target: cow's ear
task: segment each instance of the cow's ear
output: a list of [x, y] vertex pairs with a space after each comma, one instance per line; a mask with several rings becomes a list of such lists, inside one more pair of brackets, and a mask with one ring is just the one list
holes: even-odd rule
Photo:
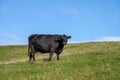
[[67, 39], [71, 39], [71, 36], [67, 36]]

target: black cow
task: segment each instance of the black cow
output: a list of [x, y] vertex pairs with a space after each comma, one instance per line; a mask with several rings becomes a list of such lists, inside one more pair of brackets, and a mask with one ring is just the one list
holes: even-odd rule
[[50, 53], [49, 60], [50, 61], [52, 57], [54, 52], [57, 54], [57, 60], [61, 59], [59, 58], [59, 54], [63, 51], [64, 45], [68, 44], [67, 43], [67, 40], [71, 38], [71, 36], [64, 35], [60, 35], [56, 34], [55, 35], [43, 34], [33, 34], [29, 36], [28, 39], [28, 49], [29, 61], [31, 61], [32, 57], [35, 62], [35, 53], [37, 52], [46, 53]]

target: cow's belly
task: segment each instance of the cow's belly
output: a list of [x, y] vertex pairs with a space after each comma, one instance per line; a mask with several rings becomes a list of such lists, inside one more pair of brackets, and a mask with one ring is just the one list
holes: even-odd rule
[[40, 47], [36, 46], [38, 47], [34, 47], [35, 51], [43, 53], [49, 53], [50, 51], [51, 50], [47, 47], [43, 47], [45, 48], [38, 46]]

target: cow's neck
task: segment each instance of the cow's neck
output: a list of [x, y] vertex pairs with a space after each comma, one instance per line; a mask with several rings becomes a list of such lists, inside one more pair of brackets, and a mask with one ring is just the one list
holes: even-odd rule
[[62, 51], [64, 47], [64, 45], [63, 44], [59, 44], [59, 45], [57, 49]]

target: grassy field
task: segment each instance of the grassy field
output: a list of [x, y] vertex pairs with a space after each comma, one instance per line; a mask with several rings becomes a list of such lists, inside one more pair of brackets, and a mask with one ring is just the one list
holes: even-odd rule
[[62, 60], [58, 61], [57, 62], [56, 57], [55, 53], [54, 55], [51, 62], [48, 62], [47, 60], [49, 55], [47, 54], [43, 54], [37, 53], [36, 56], [37, 61], [28, 62], [27, 46], [0, 46], [0, 80], [120, 80], [120, 42], [91, 42], [87, 43], [69, 44], [65, 46], [64, 50], [60, 56], [60, 59]]

